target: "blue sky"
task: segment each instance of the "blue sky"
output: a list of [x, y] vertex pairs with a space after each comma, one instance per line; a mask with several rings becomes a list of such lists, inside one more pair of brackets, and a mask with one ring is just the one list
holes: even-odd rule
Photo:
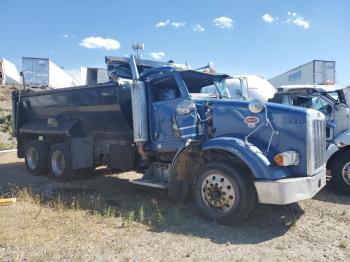
[[218, 71], [233, 74], [247, 73], [260, 75], [269, 78], [277, 75], [293, 67], [315, 59], [336, 60], [337, 80], [342, 85], [350, 85], [350, 0], [257, 0], [235, 1], [231, 0], [201, 1], [168, 1], [164, 0], [132, 1], [94, 1], [42, 0], [38, 1], [0, 0], [1, 25], [0, 38], [0, 55], [14, 62], [21, 69], [21, 56], [46, 57], [51, 58], [55, 63], [74, 73], [82, 66], [104, 66], [104, 55], [124, 56], [131, 53], [131, 43], [142, 41], [145, 45], [144, 58], [167, 60], [172, 59], [180, 63], [188, 62], [194, 69], [213, 61]]

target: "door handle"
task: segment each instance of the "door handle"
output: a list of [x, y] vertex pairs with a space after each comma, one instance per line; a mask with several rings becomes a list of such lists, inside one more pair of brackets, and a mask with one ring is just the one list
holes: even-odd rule
[[157, 140], [159, 137], [159, 131], [155, 131], [154, 134], [154, 136]]

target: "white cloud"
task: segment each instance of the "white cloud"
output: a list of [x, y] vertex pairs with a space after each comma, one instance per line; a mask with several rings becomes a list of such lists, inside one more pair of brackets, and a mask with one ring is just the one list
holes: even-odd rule
[[186, 24], [185, 22], [172, 22], [171, 25], [176, 28], [184, 27]]
[[199, 24], [195, 24], [193, 27], [193, 30], [196, 32], [201, 32], [205, 31], [205, 28]]
[[170, 20], [165, 20], [167, 21], [159, 21], [155, 26], [156, 28], [163, 27], [167, 26], [170, 22]]
[[274, 23], [276, 19], [273, 17], [268, 13], [267, 13], [263, 15], [262, 18], [264, 21], [264, 22], [269, 23]]
[[303, 27], [305, 28], [303, 29], [308, 29], [310, 26], [310, 21], [305, 20], [303, 17], [299, 17], [295, 18], [292, 22], [298, 26]]
[[154, 52], [150, 53], [150, 56], [154, 59], [159, 60], [163, 58], [166, 54], [164, 52], [160, 51], [161, 52]]
[[300, 27], [304, 27], [302, 28], [307, 29], [310, 27], [310, 20], [307, 20], [301, 16], [294, 12], [292, 12], [288, 11], [288, 19], [284, 22], [287, 23], [292, 23]]
[[94, 48], [109, 50], [115, 50], [120, 48], [120, 44], [117, 40], [110, 38], [106, 38], [90, 36], [85, 38], [80, 41], [79, 45], [90, 49], [96, 49]]
[[75, 38], [75, 36], [67, 33], [57, 36], [61, 38], [67, 38], [65, 39], [71, 38]]
[[222, 16], [222, 17], [215, 18], [213, 21], [214, 25], [220, 28], [225, 29], [231, 29], [233, 28], [233, 24], [234, 22], [231, 18]]

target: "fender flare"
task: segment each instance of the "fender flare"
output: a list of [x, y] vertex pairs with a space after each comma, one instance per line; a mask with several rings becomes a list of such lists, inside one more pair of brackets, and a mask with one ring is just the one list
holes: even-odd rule
[[230, 137], [220, 137], [209, 140], [202, 144], [202, 151], [213, 150], [220, 150], [225, 151], [237, 157], [242, 161], [249, 167], [253, 174], [256, 179], [273, 179], [274, 173], [271, 169], [271, 163], [258, 147], [257, 147], [252, 144], [247, 144], [241, 139]]
[[346, 130], [335, 138], [334, 141], [337, 144], [343, 144], [347, 146], [350, 145], [350, 130]]
[[[200, 152], [204, 152], [210, 150], [222, 150], [237, 157], [249, 167], [252, 172], [255, 179], [269, 179], [280, 178], [284, 176], [279, 170], [272, 167], [270, 162], [259, 148], [251, 144], [246, 145], [244, 141], [241, 139], [229, 137], [219, 137], [204, 142], [198, 146], [197, 150]], [[188, 147], [184, 146], [178, 150], [173, 160], [170, 174], [168, 195], [172, 198], [179, 199], [184, 199], [188, 193], [189, 181], [180, 181], [176, 178], [177, 174], [174, 170], [181, 155], [187, 152], [187, 149], [192, 149], [193, 147], [191, 143]]]

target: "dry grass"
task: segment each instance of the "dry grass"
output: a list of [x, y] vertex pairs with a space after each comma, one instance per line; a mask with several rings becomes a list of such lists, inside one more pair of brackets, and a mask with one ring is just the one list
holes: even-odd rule
[[58, 183], [45, 176], [34, 177], [27, 174], [23, 162], [17, 159], [15, 152], [0, 154], [0, 195], [19, 198], [15, 205], [0, 207], [0, 261], [58, 261], [173, 261], [191, 260], [198, 261], [217, 261], [300, 260], [326, 260], [349, 261], [350, 253], [349, 245], [350, 235], [350, 213], [343, 210], [349, 210], [350, 198], [325, 190], [314, 199], [302, 202], [298, 205], [284, 206], [257, 205], [249, 218], [239, 225], [230, 227], [220, 225], [201, 219], [195, 211], [192, 201], [176, 202], [169, 199], [164, 191], [139, 187], [131, 185], [120, 178], [138, 176], [134, 173], [117, 174], [109, 172], [98, 173], [94, 178], [80, 180], [67, 183]]
[[[42, 209], [51, 210], [58, 212], [67, 212], [82, 211], [89, 215], [99, 219], [112, 218], [119, 218], [121, 222], [121, 227], [128, 227], [134, 225], [141, 224], [149, 226], [158, 227], [173, 225], [178, 225], [185, 219], [179, 210], [182, 204], [173, 204], [163, 202], [160, 205], [154, 198], [148, 199], [138, 195], [138, 202], [131, 198], [128, 202], [124, 197], [122, 197], [124, 204], [118, 208], [115, 206], [116, 200], [105, 199], [100, 195], [87, 190], [77, 189], [62, 189], [49, 196], [41, 195], [33, 192], [32, 188], [26, 188], [12, 187], [1, 197], [16, 197], [18, 201], [38, 206]], [[110, 205], [109, 202], [115, 205]]]

